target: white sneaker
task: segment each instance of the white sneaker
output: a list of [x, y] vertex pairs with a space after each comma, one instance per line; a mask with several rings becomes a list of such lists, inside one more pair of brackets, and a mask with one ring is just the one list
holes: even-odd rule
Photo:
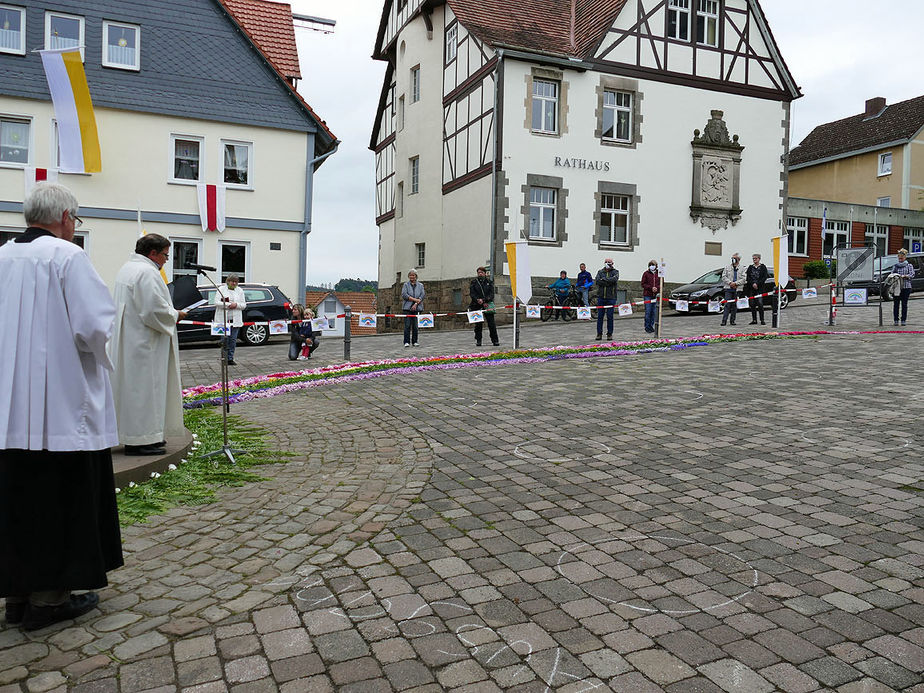
[[414, 347], [419, 347], [419, 343], [415, 342], [411, 345]]
[[404, 343], [404, 347], [407, 348], [411, 347], [410, 346], [410, 343]]
[[296, 360], [302, 361], [307, 360], [308, 360], [308, 357], [301, 355], [299, 355]]

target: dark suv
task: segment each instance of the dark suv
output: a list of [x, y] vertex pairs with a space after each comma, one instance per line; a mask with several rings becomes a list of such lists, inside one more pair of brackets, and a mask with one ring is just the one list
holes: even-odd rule
[[[242, 283], [238, 285], [244, 290], [247, 306], [243, 311], [243, 323], [291, 319], [291, 305], [289, 300], [276, 286], [250, 283]], [[210, 303], [195, 309], [187, 315], [186, 320], [205, 322], [213, 322], [216, 307], [210, 304], [216, 290], [211, 286], [199, 286], [198, 290]], [[205, 340], [219, 340], [211, 334], [210, 326], [178, 324], [178, 335], [180, 343]], [[239, 331], [239, 339], [244, 345], [261, 345], [269, 339], [268, 325], [246, 325]]]
[[[679, 287], [670, 293], [669, 303], [676, 304], [676, 300], [696, 301], [701, 303], [690, 306], [691, 310], [696, 309], [707, 311], [708, 307], [706, 302], [724, 299], [724, 292], [721, 278], [723, 269], [720, 268], [707, 273], [687, 284]], [[797, 293], [794, 282], [791, 278], [780, 297], [780, 310], [785, 309], [796, 297]], [[769, 277], [762, 287], [761, 293], [775, 292], [777, 286], [773, 280], [774, 274], [772, 269], [768, 268]], [[768, 296], [763, 298], [764, 305], [772, 305], [775, 297]], [[744, 296], [743, 290], [739, 289], [738, 297]], [[740, 266], [746, 271], [746, 265]]]

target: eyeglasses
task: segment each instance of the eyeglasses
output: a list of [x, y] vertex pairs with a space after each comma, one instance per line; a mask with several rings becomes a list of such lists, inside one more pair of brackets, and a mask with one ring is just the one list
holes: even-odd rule
[[75, 228], [79, 228], [83, 225], [82, 219], [75, 214], [71, 212], [69, 212], [69, 214], [74, 222]]

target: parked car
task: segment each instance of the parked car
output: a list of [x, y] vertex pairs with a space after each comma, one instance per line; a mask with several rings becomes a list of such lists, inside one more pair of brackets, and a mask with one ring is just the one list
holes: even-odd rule
[[[723, 269], [719, 268], [705, 274], [689, 283], [675, 289], [670, 294], [669, 300], [673, 305], [679, 300], [706, 302], [724, 299], [724, 294], [721, 278]], [[784, 309], [798, 296], [794, 281], [791, 278], [780, 297], [780, 310]], [[775, 292], [776, 288], [773, 270], [768, 268], [768, 279], [764, 284], [760, 293]], [[707, 302], [689, 306], [691, 310], [698, 309], [706, 313], [708, 309]], [[772, 306], [775, 297], [767, 296], [763, 298], [764, 305]], [[738, 297], [744, 296], [743, 290], [739, 289]], [[742, 271], [746, 270], [746, 266], [742, 265]]]
[[[290, 301], [276, 286], [252, 283], [242, 283], [238, 285], [243, 289], [247, 306], [243, 311], [243, 322], [251, 322], [290, 319], [292, 314]], [[216, 289], [211, 286], [198, 286], [199, 291], [210, 303], [193, 310], [187, 315], [186, 320], [205, 322], [213, 322], [216, 306], [210, 305]], [[219, 340], [211, 334], [210, 326], [178, 324], [178, 335], [180, 343], [207, 340]], [[250, 325], [242, 328], [239, 333], [239, 342], [248, 345], [261, 345], [269, 339], [269, 331], [267, 325]]]
[[[866, 288], [869, 296], [882, 296], [882, 287], [886, 278], [890, 273], [897, 260], [897, 255], [892, 254], [878, 257], [874, 259], [873, 280], [862, 280], [848, 282], [845, 286], [851, 288]], [[915, 275], [912, 281], [912, 293], [924, 291], [924, 253], [909, 253], [906, 260], [915, 268]]]

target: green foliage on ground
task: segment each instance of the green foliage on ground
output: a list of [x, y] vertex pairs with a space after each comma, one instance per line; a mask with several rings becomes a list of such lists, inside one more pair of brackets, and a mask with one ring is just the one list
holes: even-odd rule
[[284, 462], [295, 454], [272, 449], [269, 432], [236, 416], [228, 416], [229, 443], [233, 448], [246, 450], [247, 454], [235, 455], [237, 464], [232, 466], [224, 456], [205, 458], [205, 453], [222, 448], [223, 441], [221, 409], [198, 409], [185, 411], [185, 425], [196, 437], [201, 446], [188, 452], [187, 459], [174, 470], [164, 472], [158, 477], [130, 487], [122, 488], [117, 495], [120, 523], [124, 526], [146, 522], [147, 518], [179, 505], [201, 505], [215, 502], [218, 488], [239, 486], [265, 479], [247, 469], [260, 465]]

